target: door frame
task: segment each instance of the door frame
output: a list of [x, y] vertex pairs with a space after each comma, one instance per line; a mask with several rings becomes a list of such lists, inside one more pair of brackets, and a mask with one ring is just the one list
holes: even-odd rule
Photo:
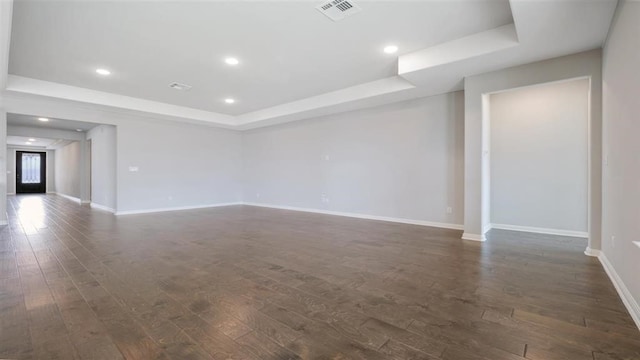
[[[15, 179], [16, 183], [15, 188], [16, 194], [41, 193], [46, 193], [47, 189], [47, 151], [16, 150], [15, 167]], [[22, 171], [22, 154], [25, 153], [40, 154], [40, 178], [41, 180], [37, 187], [33, 185], [33, 189], [25, 189], [20, 179]]]

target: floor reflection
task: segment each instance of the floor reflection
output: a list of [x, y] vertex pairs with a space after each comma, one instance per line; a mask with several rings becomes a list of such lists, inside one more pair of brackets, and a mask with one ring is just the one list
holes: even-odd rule
[[22, 223], [26, 234], [33, 234], [37, 233], [37, 229], [43, 228], [47, 228], [46, 217], [44, 200], [45, 198], [39, 195], [16, 195], [17, 203], [16, 214], [20, 223]]

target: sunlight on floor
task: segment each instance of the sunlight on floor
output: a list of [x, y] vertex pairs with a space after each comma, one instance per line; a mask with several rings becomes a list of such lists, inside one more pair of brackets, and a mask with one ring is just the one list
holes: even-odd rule
[[47, 226], [45, 220], [45, 208], [43, 200], [43, 197], [39, 196], [36, 197], [27, 196], [23, 197], [19, 197], [19, 208], [17, 212], [17, 216], [24, 227], [25, 234], [32, 234], [37, 233], [37, 228], [46, 228]]

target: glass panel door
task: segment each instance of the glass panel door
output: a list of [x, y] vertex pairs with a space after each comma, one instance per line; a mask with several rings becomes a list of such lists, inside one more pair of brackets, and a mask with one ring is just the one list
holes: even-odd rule
[[39, 184], [41, 181], [41, 163], [40, 154], [34, 153], [22, 153], [22, 175], [21, 180], [22, 184]]
[[16, 168], [16, 193], [46, 193], [46, 152], [22, 151], [16, 151], [16, 160], [15, 164]]

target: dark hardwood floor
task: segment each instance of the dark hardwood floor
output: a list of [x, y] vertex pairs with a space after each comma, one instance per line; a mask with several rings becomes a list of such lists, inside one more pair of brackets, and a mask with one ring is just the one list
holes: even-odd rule
[[585, 240], [495, 230], [486, 244], [462, 241], [458, 231], [243, 206], [118, 217], [51, 195], [9, 196], [9, 226], [0, 229], [0, 359], [308, 359], [511, 359], [585, 359], [589, 360], [640, 359], [640, 335], [597, 259], [584, 256]]

